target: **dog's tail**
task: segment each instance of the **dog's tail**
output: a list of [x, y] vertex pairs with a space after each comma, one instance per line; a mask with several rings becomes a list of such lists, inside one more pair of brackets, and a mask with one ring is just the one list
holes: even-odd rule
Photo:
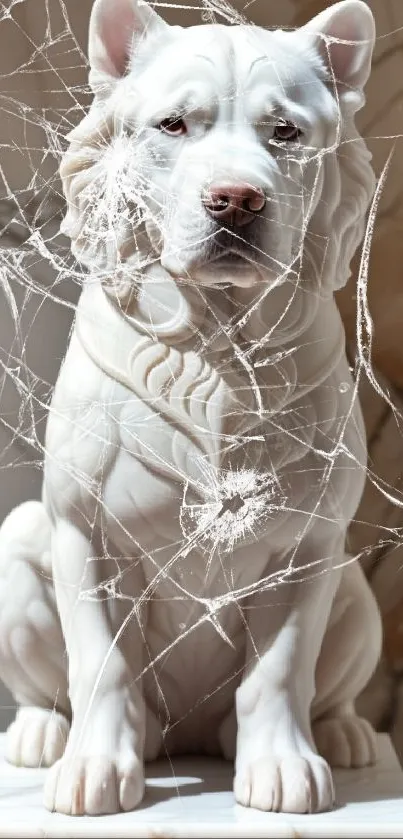
[[34, 566], [38, 571], [51, 576], [51, 526], [48, 514], [43, 503], [38, 501], [28, 501], [13, 509], [6, 518], [0, 528], [0, 570], [3, 563], [9, 564], [15, 558], [22, 559]]

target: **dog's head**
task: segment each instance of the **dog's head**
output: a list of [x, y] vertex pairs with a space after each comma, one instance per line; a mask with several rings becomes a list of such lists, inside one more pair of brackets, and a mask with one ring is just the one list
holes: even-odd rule
[[364, 218], [375, 185], [368, 152], [354, 125], [354, 115], [364, 102], [363, 90], [369, 75], [375, 35], [373, 16], [362, 0], [345, 0], [332, 6], [297, 31], [269, 31], [253, 26], [204, 25], [182, 29], [168, 26], [143, 0], [94, 0], [89, 37], [90, 82], [95, 96], [89, 113], [71, 136], [71, 143], [62, 163], [61, 171], [68, 207], [63, 230], [72, 238], [75, 256], [125, 296], [138, 271], [157, 259], [171, 276], [202, 285], [232, 284], [247, 285], [311, 273], [329, 291], [346, 283], [350, 261], [363, 234]]

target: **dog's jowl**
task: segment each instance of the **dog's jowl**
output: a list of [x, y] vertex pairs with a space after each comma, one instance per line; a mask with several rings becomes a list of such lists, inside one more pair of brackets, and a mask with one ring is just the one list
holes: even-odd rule
[[93, 104], [71, 136], [60, 168], [68, 207], [63, 228], [82, 267], [83, 287], [71, 340], [58, 380], [48, 418], [43, 500], [22, 505], [5, 520], [0, 533], [0, 669], [20, 707], [8, 734], [8, 759], [17, 765], [51, 765], [45, 784], [45, 807], [71, 815], [111, 813], [142, 805], [145, 761], [164, 754], [205, 753], [234, 759], [234, 795], [237, 803], [269, 811], [314, 812], [333, 807], [331, 766], [362, 767], [376, 760], [374, 732], [355, 712], [354, 702], [375, 669], [381, 643], [377, 609], [358, 564], [345, 554], [346, 531], [360, 501], [366, 470], [365, 431], [345, 352], [344, 333], [332, 294], [347, 281], [350, 261], [363, 236], [374, 185], [369, 153], [355, 126], [355, 114], [363, 104], [375, 35], [373, 17], [364, 1], [337, 2], [298, 31], [267, 31], [250, 25], [170, 27], [141, 0], [95, 0], [90, 23], [89, 56]]

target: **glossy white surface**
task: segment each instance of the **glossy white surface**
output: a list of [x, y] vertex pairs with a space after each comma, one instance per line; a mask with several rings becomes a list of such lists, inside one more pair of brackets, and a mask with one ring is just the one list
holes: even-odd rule
[[147, 792], [142, 806], [135, 812], [99, 817], [72, 817], [47, 813], [42, 804], [42, 788], [46, 770], [17, 769], [0, 758], [0, 837], [6, 839], [27, 837], [115, 837], [153, 837], [172, 837], [336, 837], [341, 835], [359, 837], [403, 837], [403, 774], [387, 736], [379, 736], [380, 759], [377, 766], [363, 770], [343, 770], [335, 773], [337, 804], [333, 812], [306, 816], [271, 814], [235, 805], [231, 790], [232, 766], [222, 761], [192, 758], [175, 760], [172, 769], [168, 763], [159, 762], [149, 766], [147, 772]]

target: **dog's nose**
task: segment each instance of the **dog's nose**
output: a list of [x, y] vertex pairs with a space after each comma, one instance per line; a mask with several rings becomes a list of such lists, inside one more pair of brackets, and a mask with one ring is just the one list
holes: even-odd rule
[[212, 184], [202, 193], [202, 202], [208, 214], [213, 218], [231, 225], [241, 227], [250, 224], [263, 209], [266, 202], [265, 195], [261, 189], [247, 184], [221, 184]]

